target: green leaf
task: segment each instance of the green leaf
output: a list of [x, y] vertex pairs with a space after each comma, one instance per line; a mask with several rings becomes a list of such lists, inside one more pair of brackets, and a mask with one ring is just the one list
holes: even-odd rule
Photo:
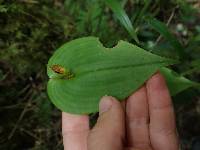
[[184, 49], [180, 42], [177, 39], [169, 30], [167, 26], [165, 24], [154, 18], [148, 17], [147, 19], [150, 25], [157, 31], [165, 38], [166, 38], [177, 52], [179, 54], [180, 58], [184, 58], [185, 56]]
[[113, 12], [120, 22], [125, 28], [134, 40], [138, 43], [139, 43], [139, 41], [137, 37], [137, 35], [133, 26], [128, 16], [124, 10], [121, 4], [118, 0], [105, 0], [106, 3], [108, 7], [110, 7]]
[[168, 86], [168, 87], [170, 91], [170, 93], [172, 96], [178, 94], [178, 93], [183, 91], [191, 87], [195, 87], [200, 86], [200, 84], [192, 81], [186, 78], [185, 77], [178, 74], [172, 70], [163, 67], [163, 68], [160, 69], [161, 75], [162, 73], [165, 78]]
[[50, 59], [47, 66], [47, 72], [50, 79], [49, 79], [47, 88], [49, 97], [56, 106], [63, 111], [78, 114], [86, 114], [98, 111], [98, 104], [101, 97], [105, 95], [110, 95], [122, 100], [129, 96], [133, 92], [136, 90], [151, 76], [161, 67], [175, 63], [176, 61], [158, 56], [150, 53], [134, 45], [124, 41], [120, 41], [114, 48], [106, 48], [99, 42], [98, 38], [92, 37], [83, 37], [85, 38], [80, 38], [67, 43], [57, 50]]

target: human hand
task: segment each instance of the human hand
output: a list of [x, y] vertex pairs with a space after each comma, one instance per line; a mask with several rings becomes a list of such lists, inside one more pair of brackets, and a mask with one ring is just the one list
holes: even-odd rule
[[87, 115], [74, 115], [66, 113], [62, 113], [62, 128], [64, 148], [66, 150], [179, 150], [179, 144], [176, 129], [174, 112], [170, 96], [164, 79], [158, 72], [148, 80], [145, 85], [138, 90], [134, 93], [125, 101], [121, 103], [114, 98], [109, 96], [103, 97], [100, 102], [100, 108], [99, 117], [96, 124], [93, 129], [89, 130], [89, 120]]

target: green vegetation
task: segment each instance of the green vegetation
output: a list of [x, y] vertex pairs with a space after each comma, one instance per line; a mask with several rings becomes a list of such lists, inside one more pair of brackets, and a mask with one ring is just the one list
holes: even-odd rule
[[[0, 103], [1, 122], [0, 125], [0, 149], [9, 149], [13, 150], [22, 149], [45, 150], [53, 149], [62, 149], [62, 144], [60, 132], [60, 113], [50, 102], [46, 92], [46, 86], [48, 78], [46, 75], [46, 65], [50, 57], [56, 49], [66, 42], [79, 37], [88, 36], [94, 36], [99, 37], [103, 44], [107, 47], [112, 47], [120, 40], [124, 40], [132, 43], [137, 44], [133, 38], [126, 30], [120, 23], [122, 23], [117, 16], [113, 14], [112, 10], [101, 0], [4, 0], [0, 0]], [[144, 0], [122, 0], [122, 6], [129, 17], [139, 41], [139, 46], [161, 56], [178, 59], [182, 62], [174, 66], [171, 69], [193, 81], [200, 82], [200, 24], [200, 4], [198, 0], [156, 0], [152, 1]], [[199, 110], [200, 104], [200, 92], [199, 88], [193, 87], [173, 97], [177, 114], [177, 118], [178, 128], [184, 149], [192, 148], [192, 141], [200, 134], [200, 114]], [[91, 115], [92, 123], [96, 115]]]

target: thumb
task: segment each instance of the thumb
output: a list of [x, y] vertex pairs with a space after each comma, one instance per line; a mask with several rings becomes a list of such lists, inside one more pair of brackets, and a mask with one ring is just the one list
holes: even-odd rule
[[99, 117], [96, 124], [92, 130], [90, 131], [88, 139], [88, 149], [91, 150], [121, 150], [123, 146], [123, 141], [125, 137], [125, 125], [124, 112], [121, 103], [114, 98], [109, 96], [106, 96], [102, 98], [100, 102], [99, 107], [100, 112], [99, 113]]

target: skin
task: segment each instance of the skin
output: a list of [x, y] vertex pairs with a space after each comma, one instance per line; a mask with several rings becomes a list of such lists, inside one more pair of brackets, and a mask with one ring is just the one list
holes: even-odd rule
[[110, 96], [106, 96], [101, 99], [99, 106], [99, 117], [95, 126], [90, 131], [89, 126], [89, 120], [87, 115], [75, 115], [62, 112], [62, 129], [64, 148], [66, 150], [135, 150], [179, 150], [179, 145], [175, 122], [175, 117], [171, 99], [169, 92], [164, 79], [160, 73], [157, 73], [149, 79], [143, 86], [134, 93], [126, 100], [121, 103], [114, 98]]

